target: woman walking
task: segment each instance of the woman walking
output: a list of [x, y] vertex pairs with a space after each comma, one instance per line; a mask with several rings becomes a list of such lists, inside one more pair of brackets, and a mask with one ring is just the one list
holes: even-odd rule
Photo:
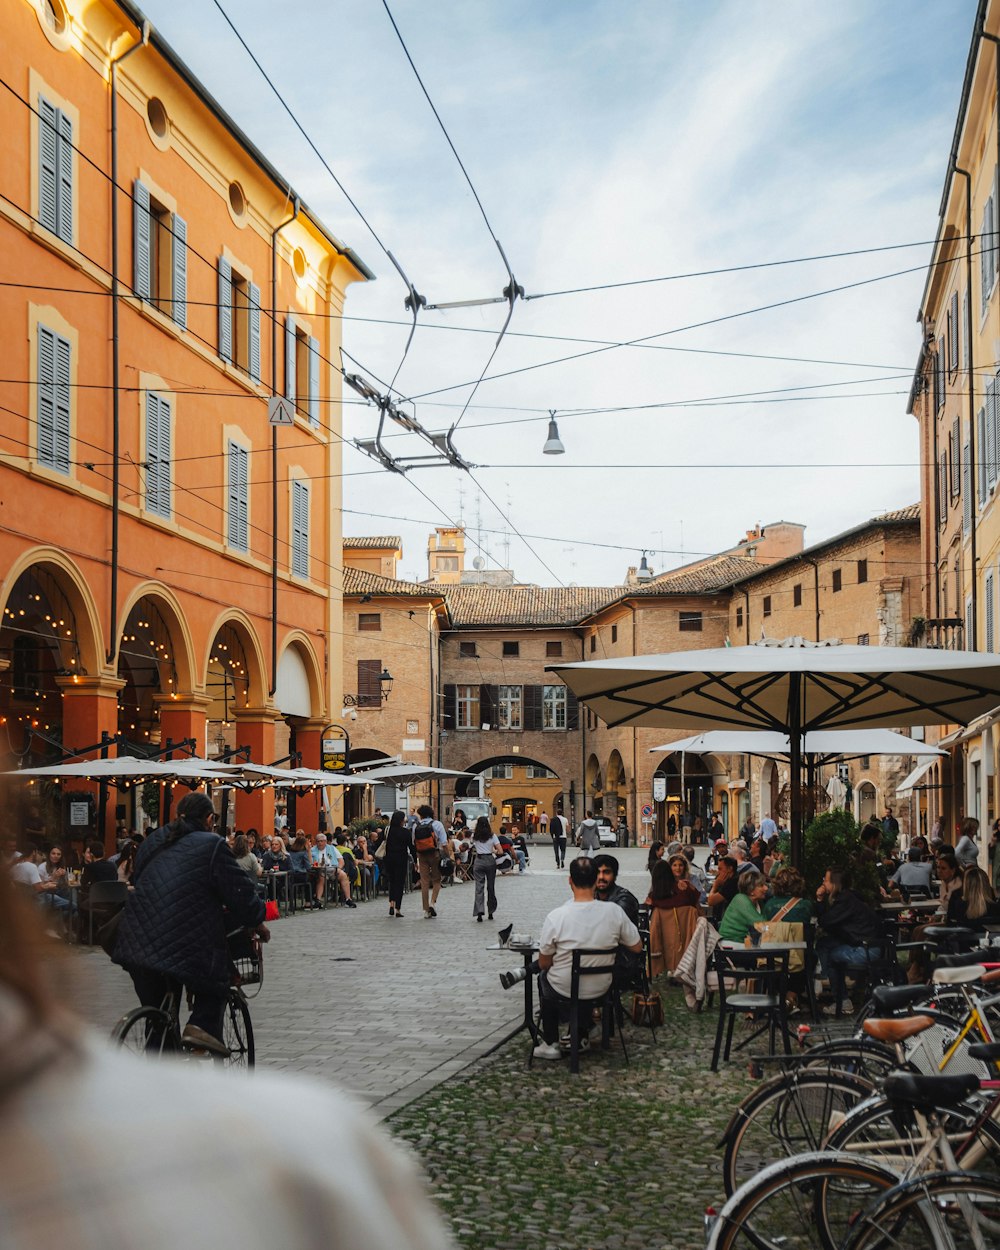
[[401, 809], [393, 812], [386, 835], [386, 847], [383, 861], [388, 878], [389, 910], [389, 917], [404, 918], [401, 909], [402, 898], [406, 878], [413, 855], [412, 834], [406, 823], [405, 814]]
[[492, 920], [497, 907], [495, 884], [497, 869], [496, 857], [501, 852], [501, 843], [492, 830], [489, 821], [486, 817], [480, 817], [477, 821], [473, 836], [473, 849], [474, 855], [473, 872], [475, 884], [474, 915], [477, 922], [483, 922], [484, 892], [489, 909], [488, 916]]

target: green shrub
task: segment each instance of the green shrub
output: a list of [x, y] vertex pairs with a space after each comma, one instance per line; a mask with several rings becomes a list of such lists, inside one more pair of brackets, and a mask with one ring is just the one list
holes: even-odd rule
[[861, 849], [860, 827], [849, 812], [835, 809], [817, 816], [805, 830], [803, 850], [803, 872], [809, 892], [813, 895], [822, 882], [827, 869], [836, 866], [851, 867], [854, 889], [870, 903], [874, 904], [879, 895], [879, 879], [874, 863], [858, 861]]
[[348, 827], [348, 831], [350, 835], [355, 837], [361, 834], [365, 835], [377, 829], [383, 828], [387, 822], [381, 821], [374, 818], [370, 818], [359, 817], [351, 821]]

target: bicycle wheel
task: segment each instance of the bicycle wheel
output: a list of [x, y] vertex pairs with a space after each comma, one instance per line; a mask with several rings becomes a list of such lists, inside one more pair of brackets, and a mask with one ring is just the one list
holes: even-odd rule
[[180, 1050], [180, 1043], [175, 1024], [169, 1013], [158, 1008], [140, 1007], [132, 1010], [118, 1021], [111, 1033], [111, 1040], [121, 1048], [135, 1055], [147, 1058], [173, 1054]]
[[874, 1087], [862, 1077], [830, 1068], [809, 1066], [776, 1076], [752, 1092], [738, 1108], [724, 1134], [723, 1177], [727, 1198], [769, 1164], [788, 1157], [821, 1148], [830, 1132], [851, 1109], [871, 1096]]
[[804, 1062], [807, 1067], [816, 1064], [828, 1065], [863, 1078], [876, 1087], [891, 1071], [899, 1070], [900, 1066], [893, 1048], [864, 1036], [842, 1039], [819, 1043], [806, 1051]]
[[[879, 1094], [854, 1107], [840, 1126], [832, 1132], [826, 1144], [829, 1149], [876, 1159], [901, 1175], [907, 1174], [930, 1139], [926, 1121], [921, 1124], [911, 1110], [895, 1108]], [[1000, 1172], [1000, 1127], [990, 1118], [978, 1124], [979, 1108], [940, 1109], [948, 1139], [960, 1168], [964, 1171]]]
[[898, 1175], [878, 1163], [824, 1151], [805, 1154], [773, 1164], [745, 1184], [728, 1200], [718, 1216], [708, 1243], [708, 1250], [818, 1250], [837, 1250], [860, 1213], [898, 1182]]
[[860, 1216], [844, 1243], [843, 1250], [990, 1250], [1000, 1244], [1000, 1183], [987, 1177], [962, 1173], [941, 1173], [909, 1181], [891, 1190]]
[[254, 1039], [249, 1009], [245, 999], [237, 990], [230, 990], [223, 1018], [222, 1039], [229, 1049], [229, 1055], [220, 1059], [222, 1066], [249, 1069], [254, 1067], [255, 1060]]

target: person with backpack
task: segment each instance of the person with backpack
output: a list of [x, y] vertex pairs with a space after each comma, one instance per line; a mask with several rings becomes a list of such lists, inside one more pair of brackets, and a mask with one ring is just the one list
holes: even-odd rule
[[445, 828], [435, 817], [433, 809], [427, 804], [417, 808], [418, 822], [413, 831], [413, 846], [416, 853], [420, 884], [422, 905], [425, 918], [437, 918], [435, 907], [440, 890], [442, 878], [440, 863], [448, 838]]

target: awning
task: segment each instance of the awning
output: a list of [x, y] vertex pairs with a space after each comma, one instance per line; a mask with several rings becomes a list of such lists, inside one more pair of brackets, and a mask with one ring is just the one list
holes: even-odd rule
[[896, 788], [895, 792], [897, 799], [910, 797], [914, 789], [922, 788], [917, 785], [926, 775], [933, 766], [935, 761], [931, 760], [922, 763], [912, 770]]

